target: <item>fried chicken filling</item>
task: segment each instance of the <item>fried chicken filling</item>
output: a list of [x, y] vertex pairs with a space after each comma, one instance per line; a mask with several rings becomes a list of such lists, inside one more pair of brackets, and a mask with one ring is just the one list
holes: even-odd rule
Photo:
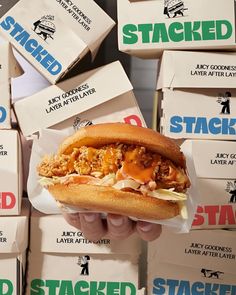
[[49, 178], [57, 176], [60, 177], [76, 173], [80, 175], [90, 175], [96, 177], [101, 178], [110, 173], [115, 173], [117, 180], [128, 179], [133, 179], [142, 184], [149, 184], [151, 189], [166, 188], [173, 188], [177, 191], [183, 192], [191, 185], [185, 172], [181, 167], [177, 167], [169, 160], [157, 154], [147, 150], [146, 148], [134, 145], [118, 144], [110, 144], [99, 148], [87, 147], [83, 146], [79, 148], [74, 148], [72, 155], [63, 155], [45, 156], [38, 168], [39, 176], [49, 177]]

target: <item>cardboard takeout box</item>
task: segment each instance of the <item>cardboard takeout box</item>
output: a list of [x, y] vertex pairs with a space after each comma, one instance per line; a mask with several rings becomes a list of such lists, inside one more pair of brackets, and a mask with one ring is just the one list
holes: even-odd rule
[[162, 57], [159, 76], [157, 81], [158, 101], [159, 105], [156, 103], [154, 107], [159, 108], [160, 122], [160, 130], [164, 135], [174, 138], [215, 139], [216, 140], [235, 140], [236, 136], [236, 120], [235, 116], [236, 104], [236, 68], [235, 59], [236, 55], [233, 53], [193, 52], [171, 51], [165, 51]]
[[236, 142], [201, 140], [187, 140], [182, 146], [183, 149], [185, 145], [191, 145], [193, 159], [197, 177], [197, 185], [199, 193], [199, 204], [192, 225], [192, 229], [204, 229], [227, 228], [236, 228], [236, 149]]
[[[163, 50], [223, 50], [235, 50], [235, 20], [236, 6], [235, 1], [231, 0], [224, 1], [218, 0], [164, 0], [141, 1], [117, 0], [118, 12], [118, 33], [119, 49], [129, 54], [144, 58], [155, 58], [159, 57]], [[185, 62], [183, 58], [182, 63]]]
[[36, 0], [31, 1], [25, 0], [21, 0], [4, 14], [0, 20], [0, 29], [2, 33], [33, 66], [53, 84], [59, 80], [76, 64], [89, 52], [94, 56], [102, 42], [114, 25], [114, 21], [92, 0], [66, 0], [58, 1]]
[[236, 273], [235, 266], [236, 254], [235, 233], [227, 230], [199, 230], [184, 234], [174, 234], [167, 231], [163, 231], [160, 237], [155, 241], [148, 244], [148, 295], [157, 294], [169, 295], [174, 294], [195, 294], [200, 293], [205, 294], [209, 294], [213, 292], [216, 294], [235, 294], [236, 290]]

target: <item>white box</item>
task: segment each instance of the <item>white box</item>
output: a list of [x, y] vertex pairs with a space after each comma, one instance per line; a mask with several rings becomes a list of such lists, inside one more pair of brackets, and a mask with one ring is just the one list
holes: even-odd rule
[[139, 282], [138, 263], [140, 252], [140, 241], [137, 236], [133, 236], [126, 240], [122, 241], [114, 241], [104, 238], [94, 243], [84, 238], [81, 232], [68, 224], [61, 215], [44, 215], [34, 210], [31, 217], [31, 229], [30, 250], [28, 263], [27, 290], [26, 294], [40, 294], [38, 293], [48, 294], [52, 292], [55, 294], [97, 294], [108, 294], [133, 295], [137, 293]]
[[[101, 114], [101, 116], [112, 114], [113, 120], [121, 109], [127, 113], [127, 108], [133, 108], [128, 115], [139, 115], [139, 123], [145, 124], [134, 97], [133, 93], [131, 93], [133, 88], [121, 64], [117, 61], [112, 63], [67, 80], [56, 85], [52, 85], [45, 89], [34, 95], [18, 101], [13, 105], [16, 113], [21, 130], [26, 137], [40, 131], [42, 129], [52, 127], [70, 118], [69, 124], [64, 122], [61, 126], [57, 126], [56, 129], [65, 128], [66, 125], [70, 127], [74, 124], [77, 126], [78, 121], [76, 118], [79, 114], [83, 113], [97, 106], [101, 105], [96, 115], [96, 109], [94, 109], [94, 114], [87, 119], [94, 119]], [[114, 106], [112, 105], [106, 107], [101, 104], [115, 99], [119, 99], [118, 110], [116, 105], [113, 116], [113, 109], [109, 108]], [[126, 96], [127, 102], [123, 105], [125, 99], [122, 95]]]
[[0, 185], [0, 215], [16, 215], [20, 214], [21, 207], [22, 193], [22, 164], [21, 145], [19, 135], [17, 130], [0, 130], [0, 168], [1, 166], [0, 175], [1, 182]]
[[197, 180], [196, 186], [198, 187], [199, 197], [199, 204], [192, 225], [192, 229], [204, 229], [227, 228], [236, 228], [236, 142], [215, 141], [205, 140], [186, 140], [181, 147], [183, 150], [189, 146], [191, 147], [193, 160], [196, 172]]
[[124, 52], [143, 58], [158, 58], [163, 50], [181, 50], [185, 49], [192, 50], [211, 50], [228, 49], [235, 50], [235, 20], [236, 6], [235, 1], [231, 0], [224, 1], [218, 0], [164, 0], [141, 1], [117, 0], [118, 12], [118, 31], [119, 49]]
[[162, 57], [160, 72], [157, 84], [157, 90], [159, 91], [160, 122], [160, 131], [165, 135], [174, 138], [214, 139], [221, 140], [236, 140], [236, 120], [235, 116], [236, 104], [236, 70], [235, 61], [236, 55], [232, 53], [217, 53], [170, 51], [165, 51]]
[[23, 202], [22, 213], [20, 216], [2, 217], [0, 219], [0, 294], [5, 295], [14, 295], [23, 294], [24, 276], [25, 270], [26, 254], [26, 250], [28, 246], [28, 234], [29, 212], [29, 202]]
[[21, 0], [3, 15], [0, 21], [0, 29], [2, 33], [33, 66], [53, 84], [59, 80], [89, 52], [94, 56], [102, 42], [115, 24], [113, 20], [92, 0], [64, 0], [58, 1], [36, 0], [31, 1], [25, 0]]
[[235, 232], [220, 230], [199, 230], [184, 234], [174, 234], [170, 232], [163, 231], [159, 239], [148, 244], [148, 294], [152, 295], [156, 294], [160, 295], [199, 294], [236, 294], [236, 272], [235, 265], [236, 253]]
[[11, 127], [11, 78], [16, 77], [22, 74], [22, 71], [13, 54], [12, 49], [9, 43], [0, 39], [0, 85], [1, 89], [0, 96], [0, 129], [10, 129]]

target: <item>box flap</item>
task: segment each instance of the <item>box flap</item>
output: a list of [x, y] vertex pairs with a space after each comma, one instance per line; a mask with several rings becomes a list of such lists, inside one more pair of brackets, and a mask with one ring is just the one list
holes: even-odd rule
[[[17, 61], [13, 53], [12, 48], [9, 42], [8, 42], [4, 40], [0, 42], [0, 63], [2, 68], [4, 65], [7, 74], [7, 78], [5, 78], [5, 83], [9, 83], [10, 85], [10, 80], [8, 79], [12, 78], [17, 77], [23, 74], [23, 71], [20, 65]], [[3, 78], [2, 76], [1, 74], [1, 78]]]
[[22, 74], [23, 72], [21, 68], [13, 54], [10, 44], [6, 41], [0, 36], [0, 84], [1, 88], [0, 99], [0, 129], [11, 129], [11, 78], [16, 77]]
[[[107, 35], [115, 24], [115, 23], [101, 8], [94, 0], [80, 1], [82, 0], [76, 0], [72, 1], [65, 1], [66, 3], [62, 4], [58, 1], [51, 1], [50, 5], [55, 8], [55, 12], [57, 10], [60, 15], [65, 21], [66, 24], [74, 31], [78, 34], [85, 44], [87, 45], [93, 56], [96, 55], [96, 52], [102, 42]], [[82, 16], [82, 19], [81, 19], [77, 16]], [[77, 25], [80, 24], [80, 26]]]
[[65, 220], [62, 215], [44, 215], [35, 210], [33, 210], [31, 218], [31, 239], [30, 246], [31, 250], [36, 250], [41, 252], [56, 253], [73, 253], [108, 254], [127, 254], [135, 256], [140, 254], [141, 240], [135, 235], [133, 235], [128, 239], [121, 241], [110, 240], [106, 237], [97, 242], [92, 242], [83, 237], [82, 232], [69, 225]]
[[124, 93], [132, 90], [132, 86], [125, 72], [120, 63], [118, 61], [85, 73], [67, 80], [56, 85], [49, 86], [49, 87], [30, 97], [18, 101], [13, 105], [16, 113], [21, 130], [26, 137], [45, 128], [47, 128], [59, 123], [73, 116], [92, 108]]
[[236, 88], [236, 72], [235, 59], [236, 57], [235, 53], [214, 52], [172, 51], [165, 51], [162, 56], [160, 74], [157, 83], [157, 89], [166, 88]]
[[200, 178], [230, 179], [236, 179], [236, 142], [222, 141], [198, 140], [189, 140], [183, 143], [182, 148], [189, 142], [192, 144], [192, 153], [197, 176]]
[[13, 53], [12, 47], [9, 44], [9, 77], [11, 78], [15, 78], [21, 76], [24, 72], [21, 66], [18, 62], [14, 54]]
[[[150, 253], [149, 258], [157, 264], [160, 263], [165, 263], [193, 268], [202, 268], [220, 271], [226, 273], [236, 274], [235, 262], [236, 256], [236, 252], [235, 233], [227, 230], [203, 230], [191, 231], [187, 234], [174, 234], [165, 230], [164, 230], [158, 240], [155, 241], [149, 244], [149, 251]], [[173, 250], [173, 244], [175, 245]]]
[[7, 253], [23, 253], [28, 246], [28, 228], [29, 216], [30, 206], [28, 201], [25, 198], [22, 207], [22, 211], [20, 216], [13, 216], [9, 217], [1, 216], [0, 221], [0, 254]]

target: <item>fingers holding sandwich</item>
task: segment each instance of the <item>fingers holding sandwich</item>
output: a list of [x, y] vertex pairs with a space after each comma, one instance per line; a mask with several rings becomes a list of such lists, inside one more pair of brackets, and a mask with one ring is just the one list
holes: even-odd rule
[[109, 238], [113, 239], [114, 240], [120, 240], [128, 238], [135, 230], [135, 223], [127, 217], [125, 216], [118, 215], [112, 214], [108, 214], [107, 219], [108, 234]]
[[140, 237], [142, 239], [145, 241], [152, 241], [156, 239], [160, 236], [162, 229], [161, 225], [147, 222], [142, 221], [138, 221], [136, 225], [136, 230]]
[[82, 231], [85, 238], [86, 238], [92, 241], [97, 241], [105, 236], [110, 239], [115, 240], [122, 240], [127, 238], [136, 232], [144, 241], [150, 241], [154, 240], [160, 236], [161, 232], [161, 226], [158, 224], [150, 223], [141, 221], [135, 222], [125, 216], [118, 215], [112, 214], [108, 214], [107, 219], [102, 219], [99, 213], [72, 213], [74, 214], [63, 213], [65, 220], [72, 226]]
[[105, 221], [102, 219], [100, 214], [98, 213], [80, 213], [80, 218], [81, 230], [86, 238], [92, 241], [97, 241], [102, 238], [107, 234], [107, 227]]
[[82, 231], [85, 238], [92, 241], [96, 241], [100, 239], [106, 235], [107, 231], [107, 227], [105, 222], [101, 217], [99, 213], [68, 213], [62, 212], [63, 215], [66, 221], [72, 226]]

